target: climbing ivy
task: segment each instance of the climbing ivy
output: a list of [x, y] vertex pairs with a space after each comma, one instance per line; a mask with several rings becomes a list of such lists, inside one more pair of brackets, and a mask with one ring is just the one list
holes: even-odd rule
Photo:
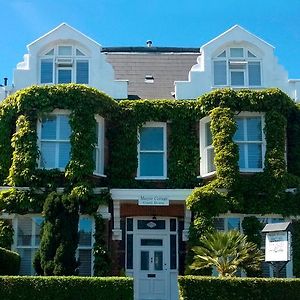
[[[0, 181], [12, 188], [0, 192], [0, 208], [9, 212], [25, 213], [30, 211], [41, 212], [46, 197], [59, 187], [64, 188], [63, 194], [78, 201], [81, 212], [95, 213], [100, 202], [110, 197], [93, 195], [93, 187], [144, 188], [195, 188], [187, 200], [187, 204], [193, 212], [194, 219], [190, 232], [189, 248], [196, 243], [199, 236], [213, 226], [213, 218], [221, 213], [232, 212], [258, 214], [276, 213], [287, 216], [300, 215], [300, 195], [297, 190], [300, 186], [299, 156], [300, 150], [300, 109], [286, 94], [277, 89], [258, 91], [243, 90], [239, 91], [228, 89], [214, 91], [202, 96], [196, 101], [160, 100], [126, 100], [117, 102], [95, 89], [80, 85], [70, 84], [40, 87], [34, 86], [17, 92], [3, 101], [0, 106]], [[37, 143], [37, 122], [55, 109], [66, 109], [70, 111], [71, 141], [71, 159], [65, 171], [37, 169], [37, 163], [40, 154]], [[168, 135], [168, 179], [164, 181], [136, 181], [138, 136], [136, 131], [147, 121], [166, 122]], [[261, 112], [265, 119], [264, 130], [266, 141], [264, 168], [262, 173], [242, 175], [238, 171], [238, 147], [233, 141], [236, 125], [235, 116], [242, 112]], [[209, 115], [215, 155], [216, 174], [211, 179], [199, 179], [199, 120]], [[106, 172], [108, 179], [100, 179], [94, 176], [93, 149], [96, 141], [95, 114], [105, 118], [109, 154]], [[295, 188], [297, 193], [285, 191], [289, 188]], [[287, 146], [287, 167], [285, 155]]]

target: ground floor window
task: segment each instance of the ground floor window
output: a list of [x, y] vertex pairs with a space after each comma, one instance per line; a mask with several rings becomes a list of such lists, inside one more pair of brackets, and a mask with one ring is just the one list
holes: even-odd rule
[[[20, 254], [21, 258], [20, 275], [34, 275], [35, 271], [33, 267], [33, 262], [35, 254], [39, 247], [40, 243], [40, 232], [43, 220], [43, 218], [39, 215], [19, 215], [15, 220], [15, 250]], [[84, 276], [91, 276], [93, 273], [93, 245], [94, 223], [92, 218], [88, 216], [81, 216], [79, 223], [79, 242], [77, 252], [77, 256], [79, 263], [79, 275]]]

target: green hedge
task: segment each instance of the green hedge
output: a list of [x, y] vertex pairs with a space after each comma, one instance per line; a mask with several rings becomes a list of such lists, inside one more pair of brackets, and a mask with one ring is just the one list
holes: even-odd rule
[[[8, 250], [4, 248], [0, 247], [0, 275], [17, 275], [19, 274], [20, 264], [20, 256], [18, 253]], [[0, 298], [1, 300], [1, 296]]]
[[36, 299], [43, 300], [94, 300], [126, 300], [133, 299], [133, 283], [132, 279], [124, 277], [52, 277], [43, 277], [15, 276], [11, 277], [3, 276], [0, 279], [0, 299], [11, 300], [19, 299], [20, 300]]
[[219, 278], [211, 277], [189, 276], [183, 276], [179, 278], [179, 286], [181, 298], [183, 300], [197, 300], [201, 299], [210, 300], [254, 300], [280, 300], [287, 299], [291, 300], [296, 299], [300, 299], [300, 279], [280, 279], [258, 278]]

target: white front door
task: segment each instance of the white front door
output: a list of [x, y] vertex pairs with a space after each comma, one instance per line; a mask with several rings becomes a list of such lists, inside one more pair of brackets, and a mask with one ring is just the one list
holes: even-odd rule
[[138, 247], [137, 255], [136, 259], [138, 263], [137, 269], [138, 269], [137, 279], [138, 289], [138, 300], [165, 300], [169, 299], [168, 292], [169, 294], [169, 273], [168, 254], [169, 248], [167, 242], [167, 236], [159, 235], [139, 235], [137, 239]]
[[126, 256], [127, 274], [134, 277], [134, 300], [178, 300], [178, 288], [177, 284], [178, 266], [178, 240], [177, 231], [178, 227], [176, 218], [167, 218], [159, 217], [150, 219], [150, 218], [137, 217], [135, 218], [127, 218], [126, 228], [127, 234]]

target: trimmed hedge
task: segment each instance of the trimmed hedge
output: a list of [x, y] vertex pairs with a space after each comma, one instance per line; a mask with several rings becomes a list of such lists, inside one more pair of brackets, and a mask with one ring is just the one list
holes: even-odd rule
[[300, 299], [300, 279], [281, 279], [259, 278], [221, 278], [211, 277], [189, 276], [183, 276], [178, 278], [181, 298], [183, 300], [197, 300], [201, 299], [210, 300], [258, 300], [281, 300], [286, 299], [293, 300]]
[[[4, 248], [0, 247], [0, 275], [17, 275], [19, 274], [20, 264], [20, 256], [18, 253], [8, 250]], [[1, 300], [1, 296], [0, 298]]]
[[0, 299], [11, 300], [19, 299], [20, 300], [36, 299], [43, 300], [96, 300], [133, 300], [133, 281], [131, 278], [123, 277], [54, 277], [15, 276], [11, 277], [5, 276], [0, 276]]

